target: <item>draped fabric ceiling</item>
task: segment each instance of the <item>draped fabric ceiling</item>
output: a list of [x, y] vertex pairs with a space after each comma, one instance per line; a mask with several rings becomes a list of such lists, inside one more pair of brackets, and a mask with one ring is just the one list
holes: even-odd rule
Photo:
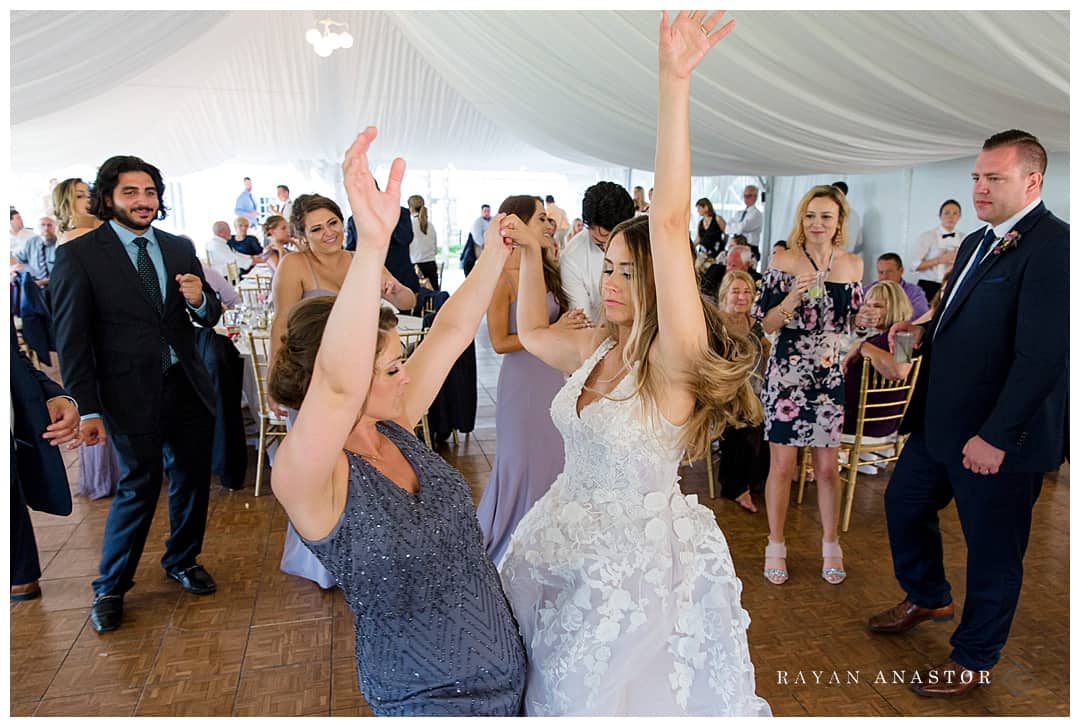
[[[46, 172], [73, 164], [95, 164], [117, 152], [145, 155], [172, 175], [196, 171], [230, 161], [336, 164], [357, 131], [370, 122], [381, 128], [374, 160], [403, 155], [414, 168], [515, 169], [522, 164], [557, 172], [566, 162], [651, 169], [654, 155], [657, 11], [337, 11], [237, 12], [16, 11], [12, 13], [12, 163], [14, 170]], [[972, 155], [982, 137], [1014, 126], [1036, 132], [1051, 152], [1068, 150], [1069, 18], [1067, 11], [997, 12], [820, 12], [736, 11], [737, 28], [705, 61], [693, 82], [691, 114], [694, 174], [780, 175], [871, 172]], [[356, 43], [325, 58], [316, 57], [303, 34], [324, 16], [347, 23]]]

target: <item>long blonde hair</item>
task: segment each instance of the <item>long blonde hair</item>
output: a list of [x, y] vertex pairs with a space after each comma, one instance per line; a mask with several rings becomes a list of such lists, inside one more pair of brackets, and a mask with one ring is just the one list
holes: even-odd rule
[[907, 295], [899, 284], [890, 280], [876, 282], [868, 291], [865, 297], [867, 301], [871, 299], [881, 299], [885, 305], [885, 311], [882, 319], [878, 326], [879, 330], [887, 330], [897, 322], [910, 320], [913, 314], [913, 308]]
[[418, 195], [413, 195], [408, 198], [407, 203], [411, 214], [418, 214], [418, 219], [420, 230], [424, 235], [428, 235], [428, 212], [425, 203], [424, 198]]
[[796, 211], [793, 227], [787, 239], [788, 243], [788, 249], [792, 249], [792, 245], [796, 245], [801, 248], [805, 247], [804, 219], [808, 206], [813, 199], [826, 198], [833, 200], [838, 206], [838, 223], [837, 230], [831, 243], [835, 247], [846, 248], [847, 238], [847, 222], [849, 215], [849, 207], [845, 195], [838, 189], [830, 185], [819, 185], [810, 189], [801, 200]]
[[52, 190], [52, 202], [54, 215], [60, 232], [66, 232], [76, 227], [75, 218], [77, 213], [75, 207], [77, 196], [78, 184], [85, 184], [84, 180], [77, 178], [68, 178], [58, 183]]
[[[708, 334], [708, 347], [701, 351], [696, 361], [688, 361], [685, 370], [692, 373], [691, 389], [694, 399], [693, 411], [683, 427], [679, 444], [692, 460], [709, 454], [711, 442], [729, 426], [757, 425], [763, 418], [762, 405], [751, 387], [750, 378], [757, 361], [757, 352], [747, 339], [730, 336], [725, 329], [717, 306], [706, 299], [701, 298]], [[660, 388], [669, 375], [654, 365], [648, 356], [659, 332], [656, 295], [647, 217], [639, 216], [618, 224], [612, 231], [608, 242], [621, 234], [633, 261], [632, 291], [633, 323], [623, 348], [623, 363], [629, 366], [638, 364], [637, 384], [629, 398], [640, 394], [645, 415], [657, 416]], [[618, 327], [609, 321], [607, 327], [610, 336], [618, 341]]]

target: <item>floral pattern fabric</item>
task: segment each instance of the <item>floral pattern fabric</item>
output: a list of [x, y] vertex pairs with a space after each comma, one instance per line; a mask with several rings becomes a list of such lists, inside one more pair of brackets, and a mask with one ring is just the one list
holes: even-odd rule
[[740, 603], [742, 585], [735, 574], [727, 543], [711, 511], [680, 491], [677, 472], [682, 453], [677, 446], [680, 429], [656, 415], [646, 416], [634, 391], [635, 366], [608, 396], [588, 404], [578, 416], [577, 402], [589, 372], [615, 343], [609, 339], [573, 374], [552, 402], [551, 415], [565, 442], [565, 470], [519, 523], [499, 570], [529, 656], [525, 708], [528, 715], [769, 715], [768, 703], [755, 695], [755, 679], [745, 635], [750, 619]]
[[[844, 415], [844, 385], [843, 358], [855, 333], [854, 317], [864, 301], [861, 282], [843, 283], [825, 282], [825, 295], [815, 300], [804, 299], [794, 310], [792, 320], [779, 330], [776, 343], [771, 352], [766, 373], [766, 383], [761, 395], [765, 412], [764, 433], [769, 442], [802, 447], [838, 447], [843, 429]], [[762, 279], [762, 292], [754, 306], [753, 315], [761, 320], [774, 307], [781, 303], [791, 289], [795, 275], [769, 268]]]

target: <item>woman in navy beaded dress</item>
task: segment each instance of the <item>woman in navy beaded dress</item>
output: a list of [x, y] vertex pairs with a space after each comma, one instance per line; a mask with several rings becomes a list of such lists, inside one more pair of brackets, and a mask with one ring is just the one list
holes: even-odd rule
[[271, 487], [301, 537], [336, 580], [355, 616], [357, 666], [361, 691], [379, 716], [513, 716], [521, 713], [526, 666], [524, 648], [494, 565], [486, 555], [469, 487], [460, 474], [416, 438], [412, 430], [438, 392], [450, 368], [473, 339], [497, 283], [510, 248], [500, 235], [499, 219], [493, 220], [477, 267], [441, 310], [424, 343], [403, 363], [394, 314], [379, 310], [380, 278], [391, 232], [398, 221], [403, 160], [394, 160], [385, 192], [378, 192], [368, 168], [367, 151], [377, 132], [369, 126], [345, 154], [344, 181], [357, 226], [358, 242], [346, 279], [336, 299], [321, 297], [300, 302], [289, 314], [287, 331], [274, 362], [269, 391], [276, 402], [299, 409], [297, 420], [277, 452]]

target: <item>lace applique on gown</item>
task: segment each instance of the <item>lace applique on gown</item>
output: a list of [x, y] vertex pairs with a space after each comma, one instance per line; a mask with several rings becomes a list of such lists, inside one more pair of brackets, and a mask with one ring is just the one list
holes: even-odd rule
[[639, 397], [625, 399], [634, 389], [636, 369], [631, 370], [609, 396], [586, 405], [579, 418], [575, 407], [588, 374], [615, 343], [609, 338], [570, 378], [552, 402], [551, 415], [565, 442], [565, 470], [517, 526], [501, 567], [501, 576], [529, 655], [525, 712], [531, 715], [770, 715], [769, 705], [755, 694], [755, 678], [745, 637], [750, 618], [740, 604], [742, 585], [736, 576], [726, 541], [710, 510], [679, 490], [679, 428], [658, 417], [655, 425], [644, 417]]

